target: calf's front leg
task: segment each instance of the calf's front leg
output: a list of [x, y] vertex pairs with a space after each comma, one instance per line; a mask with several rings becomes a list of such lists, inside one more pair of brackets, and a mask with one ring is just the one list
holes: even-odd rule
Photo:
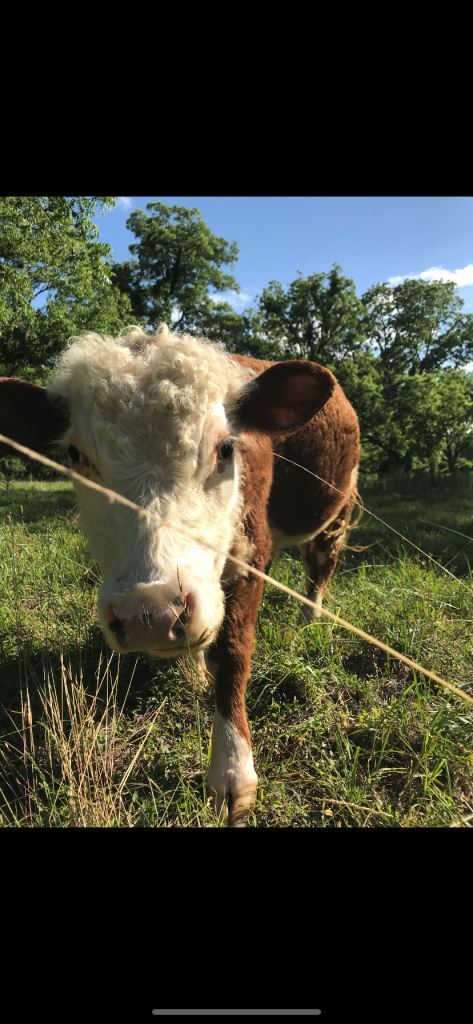
[[250, 733], [247, 719], [245, 701], [246, 688], [250, 674], [250, 662], [254, 639], [256, 617], [263, 591], [263, 581], [253, 576], [248, 578], [242, 577], [230, 583], [233, 592], [227, 598], [225, 619], [216, 642], [209, 652], [209, 668], [214, 676], [216, 704], [211, 743], [211, 757], [207, 780], [208, 791], [213, 798], [217, 812], [228, 800], [228, 825], [235, 827], [245, 827], [250, 812], [256, 800], [257, 776], [254, 768]]

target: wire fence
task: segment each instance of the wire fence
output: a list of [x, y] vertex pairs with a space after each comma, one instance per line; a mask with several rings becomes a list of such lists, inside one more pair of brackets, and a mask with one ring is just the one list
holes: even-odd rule
[[[336, 624], [350, 631], [372, 645], [454, 694], [466, 703], [473, 705], [473, 697], [458, 686], [446, 680], [433, 671], [336, 614], [323, 607], [319, 608], [314, 601], [236, 556], [224, 551], [202, 539], [201, 543], [245, 571], [256, 576], [314, 610]], [[15, 441], [8, 436], [0, 433], [0, 442], [8, 445], [23, 455], [53, 469], [59, 474], [69, 478], [82, 486], [103, 494], [112, 503], [117, 503], [134, 510], [140, 517], [156, 522], [157, 514], [138, 505], [119, 493], [84, 477], [73, 470]], [[415, 544], [415, 548], [442, 569], [459, 584], [464, 583]], [[348, 498], [349, 496], [301, 465], [293, 463]], [[365, 510], [409, 543], [408, 539], [363, 506]], [[180, 527], [179, 532], [184, 536], [190, 536]]]

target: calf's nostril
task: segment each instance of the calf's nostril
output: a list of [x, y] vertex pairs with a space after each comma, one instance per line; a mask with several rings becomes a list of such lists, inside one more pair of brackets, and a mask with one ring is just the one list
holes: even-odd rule
[[179, 614], [179, 619], [185, 624], [191, 621], [195, 606], [195, 600], [192, 594], [190, 593], [184, 596], [184, 608], [180, 615]]
[[109, 624], [110, 631], [118, 635], [123, 631], [123, 624], [120, 619], [114, 618]]

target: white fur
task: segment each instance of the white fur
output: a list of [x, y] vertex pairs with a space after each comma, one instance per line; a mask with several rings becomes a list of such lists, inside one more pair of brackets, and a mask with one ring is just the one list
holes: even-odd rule
[[106, 602], [144, 585], [161, 583], [170, 589], [168, 593], [193, 592], [199, 604], [199, 618], [214, 636], [223, 619], [224, 604], [220, 578], [241, 517], [241, 464], [236, 446], [233, 460], [218, 473], [215, 454], [217, 443], [231, 432], [231, 413], [245, 379], [244, 371], [218, 345], [186, 335], [172, 334], [164, 324], [153, 338], [134, 327], [117, 339], [91, 334], [73, 339], [61, 357], [50, 390], [63, 396], [69, 404], [72, 422], [63, 443], [75, 445], [89, 460], [87, 474], [156, 514], [155, 522], [140, 520], [133, 511], [110, 503], [101, 494], [76, 487], [83, 526], [93, 554], [105, 575], [98, 608], [104, 626]]
[[251, 747], [231, 722], [216, 711], [214, 717], [211, 746], [211, 759], [207, 779], [207, 786], [214, 797], [216, 808], [219, 812], [228, 794], [232, 796], [231, 824], [243, 823], [255, 799], [257, 780]]

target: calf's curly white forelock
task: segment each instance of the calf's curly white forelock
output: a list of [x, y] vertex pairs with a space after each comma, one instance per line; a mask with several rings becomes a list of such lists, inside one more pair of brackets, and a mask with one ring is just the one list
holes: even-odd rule
[[111, 506], [101, 495], [79, 486], [77, 492], [82, 522], [93, 554], [105, 574], [99, 602], [99, 614], [109, 642], [120, 650], [120, 645], [108, 628], [111, 616], [119, 615], [120, 596], [126, 595], [129, 610], [131, 589], [138, 586], [135, 614], [143, 602], [143, 587], [152, 587], [157, 601], [164, 592], [169, 601], [179, 588], [197, 595], [198, 608], [194, 610], [194, 625], [204, 624], [209, 637], [218, 631], [225, 607], [219, 580], [241, 518], [241, 463], [237, 451], [228, 466], [217, 466], [215, 452], [219, 443], [231, 434], [231, 414], [248, 374], [226, 354], [220, 345], [186, 335], [173, 334], [163, 325], [153, 339], [135, 327], [116, 339], [93, 334], [71, 339], [48, 389], [67, 400], [71, 423], [63, 442], [81, 452], [81, 471], [156, 513], [156, 521], [145, 522], [121, 506]]
[[244, 378], [243, 371], [218, 344], [184, 334], [173, 334], [162, 324], [156, 335], [152, 338], [139, 328], [132, 328], [116, 339], [92, 333], [72, 339], [60, 358], [55, 375], [49, 386], [50, 391], [60, 393], [68, 402], [73, 420], [86, 434], [92, 422], [94, 432], [100, 432], [96, 440], [120, 457], [129, 455], [142, 458], [158, 444], [160, 454], [167, 449], [172, 460], [183, 459], [188, 468], [196, 468], [199, 443], [195, 427], [198, 418], [216, 403], [231, 407], [238, 398]]

